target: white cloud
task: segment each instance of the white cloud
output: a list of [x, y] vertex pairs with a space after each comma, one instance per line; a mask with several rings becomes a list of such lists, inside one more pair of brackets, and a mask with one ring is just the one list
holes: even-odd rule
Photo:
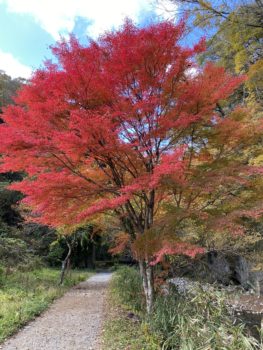
[[[73, 30], [76, 17], [80, 16], [88, 19], [92, 22], [88, 29], [88, 35], [95, 37], [106, 30], [109, 30], [120, 25], [126, 16], [136, 21], [143, 10], [149, 10], [153, 9], [153, 3], [157, 0], [62, 0], [14, 0], [0, 0], [1, 3], [6, 3], [8, 7], [8, 11], [18, 13], [32, 15], [42, 28], [52, 35], [55, 40], [59, 39], [60, 34], [64, 34]], [[166, 15], [155, 8], [157, 14], [162, 16]], [[167, 0], [163, 0], [168, 4]]]
[[177, 7], [178, 7], [175, 2], [175, 1], [173, 2], [169, 0], [156, 0], [156, 4], [155, 9], [156, 14], [160, 17], [167, 20], [170, 20], [175, 18], [177, 13]]
[[9, 75], [13, 78], [21, 77], [24, 78], [29, 78], [32, 72], [32, 69], [18, 61], [11, 53], [0, 51], [0, 69], [3, 70]]

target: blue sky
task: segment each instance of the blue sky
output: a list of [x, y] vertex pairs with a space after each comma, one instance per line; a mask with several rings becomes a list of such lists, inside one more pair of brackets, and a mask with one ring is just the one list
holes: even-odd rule
[[[1, 25], [0, 36], [0, 70], [3, 70], [14, 78], [20, 76], [25, 78], [29, 78], [32, 71], [41, 66], [44, 59], [51, 57], [49, 46], [55, 43], [60, 37], [60, 35], [66, 36], [73, 31], [79, 39], [83, 40], [87, 35], [93, 38], [97, 38], [99, 34], [107, 30], [117, 27], [122, 24], [124, 18], [129, 17], [139, 24], [142, 25], [156, 18], [163, 18], [168, 14], [165, 14], [164, 8], [171, 10], [171, 4], [164, 0], [164, 6], [157, 5], [155, 0], [0, 0], [0, 21]], [[176, 10], [173, 6], [172, 10]]]

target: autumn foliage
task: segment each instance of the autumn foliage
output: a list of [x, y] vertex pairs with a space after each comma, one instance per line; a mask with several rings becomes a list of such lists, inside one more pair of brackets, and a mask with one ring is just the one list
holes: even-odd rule
[[[4, 124], [0, 126], [1, 139], [0, 152], [3, 156], [0, 171], [22, 171], [29, 175], [24, 180], [10, 187], [25, 193], [24, 203], [34, 210], [36, 220], [57, 227], [84, 224], [92, 217], [108, 211], [119, 217], [124, 230], [133, 242], [154, 227], [155, 218], [160, 221], [168, 205], [174, 202], [173, 218], [178, 218], [178, 223], [190, 216], [196, 216], [210, 223], [213, 206], [219, 197], [229, 198], [229, 191], [244, 185], [249, 170], [239, 163], [235, 153], [238, 146], [241, 152], [244, 139], [252, 141], [255, 129], [247, 124], [247, 113], [239, 109], [223, 116], [218, 109], [218, 104], [232, 94], [235, 88], [243, 82], [244, 77], [233, 77], [219, 67], [209, 64], [201, 68], [196, 65], [195, 56], [206, 49], [204, 39], [192, 48], [184, 47], [179, 43], [184, 31], [184, 24], [175, 25], [167, 21], [140, 29], [127, 21], [119, 31], [105, 34], [97, 42], [91, 41], [84, 47], [72, 36], [69, 42], [61, 41], [52, 50], [58, 63], [46, 62], [44, 68], [36, 71], [29, 84], [22, 89], [16, 99], [16, 106], [11, 106], [6, 109], [3, 116]], [[180, 241], [175, 247], [170, 232], [169, 237], [161, 236], [158, 247], [148, 257], [144, 250], [144, 259], [160, 261], [162, 253], [185, 253], [192, 256], [201, 251]]]

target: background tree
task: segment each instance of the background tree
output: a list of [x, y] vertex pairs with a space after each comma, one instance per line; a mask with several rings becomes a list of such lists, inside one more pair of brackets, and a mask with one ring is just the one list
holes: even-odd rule
[[[22, 175], [18, 173], [8, 172], [6, 173], [0, 173], [0, 222], [13, 226], [18, 224], [18, 222], [21, 222], [21, 217], [15, 205], [22, 197], [20, 192], [14, 191], [6, 190], [6, 186], [13, 181], [18, 181], [22, 179]], [[16, 79], [13, 79], [4, 72], [0, 70], [0, 123], [2, 123], [1, 115], [4, 107], [14, 103], [13, 99], [16, 93], [25, 81], [25, 80], [20, 78]]]
[[[175, 25], [170, 22], [164, 22], [140, 29], [128, 21], [121, 30], [104, 35], [96, 42], [90, 42], [85, 48], [73, 36], [69, 42], [62, 41], [52, 49], [58, 60], [57, 65], [47, 61], [44, 69], [36, 71], [29, 84], [23, 88], [16, 100], [17, 106], [10, 106], [5, 112], [3, 118], [5, 122], [0, 128], [2, 140], [0, 152], [4, 154], [1, 171], [27, 171], [28, 178], [10, 188], [22, 191], [26, 196], [24, 203], [34, 208], [39, 222], [66, 229], [70, 232], [78, 225], [86, 225], [91, 218], [107, 211], [117, 216], [131, 240], [139, 263], [146, 299], [147, 311], [151, 310], [153, 299], [153, 264], [159, 250], [166, 249], [168, 240], [155, 236], [154, 227], [156, 218], [161, 219], [163, 212], [162, 204], [171, 197], [171, 189], [186, 186], [188, 177], [191, 173], [191, 164], [195, 164], [194, 170], [203, 181], [196, 184], [196, 188], [203, 186], [217, 186], [214, 193], [219, 193], [220, 186], [231, 177], [231, 185], [236, 186], [242, 181], [249, 181], [250, 167], [233, 154], [239, 151], [245, 136], [250, 141], [255, 132], [253, 125], [247, 130], [246, 112], [237, 110], [221, 118], [216, 110], [219, 102], [227, 98], [245, 78], [228, 75], [224, 70], [209, 63], [202, 69], [196, 65], [195, 56], [204, 50], [204, 41], [200, 42], [192, 48], [183, 47], [178, 43], [184, 33], [184, 24]], [[169, 249], [176, 253], [182, 253], [194, 256], [200, 249], [179, 240], [178, 236], [169, 234]], [[227, 158], [211, 170], [209, 161], [202, 167], [202, 160], [212, 156], [212, 163], [221, 157], [221, 149]], [[225, 225], [233, 219], [230, 208], [225, 217]], [[187, 197], [192, 196], [190, 188]], [[224, 178], [220, 179], [229, 167]], [[236, 162], [231, 165], [234, 156]], [[146, 249], [136, 249], [142, 246]]]
[[[216, 28], [224, 22], [231, 26], [237, 24], [245, 25], [248, 28], [257, 28], [262, 29], [263, 25], [263, 4], [262, 0], [234, 0], [230, 1], [224, 0], [211, 1], [197, 0], [168, 0], [168, 4], [170, 2], [176, 5], [176, 13], [184, 16], [186, 13], [190, 18], [190, 23], [202, 27]], [[170, 10], [166, 7], [167, 1], [157, 0], [157, 2], [161, 8], [169, 13], [171, 17], [175, 16], [174, 9]]]
[[[60, 284], [62, 284], [66, 273], [70, 268], [72, 263], [77, 265], [83, 260], [86, 268], [95, 268], [95, 248], [96, 234], [95, 225], [90, 224], [85, 227], [81, 227], [69, 235], [59, 232], [57, 241], [53, 242], [52, 246], [59, 244], [61, 248], [61, 243], [66, 245], [67, 249], [62, 262]], [[63, 254], [63, 249], [61, 253]]]
[[[263, 98], [262, 93], [262, 87], [263, 81], [262, 77], [263, 55], [263, 4], [261, 0], [239, 0], [227, 1], [223, 0], [217, 1], [187, 0], [168, 0], [177, 6], [175, 11], [170, 12], [170, 16], [188, 16], [188, 33], [189, 37], [195, 34], [200, 37], [201, 33], [207, 37], [207, 51], [201, 55], [201, 63], [207, 61], [214, 61], [223, 66], [228, 70], [236, 74], [247, 74], [248, 79], [229, 102], [234, 103], [245, 103], [257, 110], [262, 111]], [[165, 12], [169, 13], [165, 7], [166, 1], [159, 0], [159, 5]]]
[[231, 20], [232, 17], [237, 20], [231, 22], [231, 26], [226, 20], [219, 24], [217, 32], [211, 38], [208, 43], [208, 51], [203, 55], [202, 60], [212, 60], [223, 66], [231, 72], [241, 74], [247, 74], [247, 78], [248, 78], [243, 87], [235, 97], [237, 102], [242, 102], [262, 112], [263, 100], [263, 90], [262, 86], [263, 82], [262, 76], [263, 58], [263, 27], [246, 26], [249, 19], [254, 20], [254, 14], [250, 7], [244, 12], [243, 7], [239, 7], [227, 17]]
[[26, 80], [22, 78], [17, 78], [13, 79], [2, 70], [0, 70], [0, 113], [2, 113], [2, 111], [3, 107], [14, 103], [13, 99], [16, 93], [21, 86], [26, 83]]

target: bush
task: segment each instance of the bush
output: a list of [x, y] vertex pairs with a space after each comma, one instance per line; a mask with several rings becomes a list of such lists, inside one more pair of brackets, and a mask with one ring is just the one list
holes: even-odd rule
[[21, 263], [17, 265], [17, 270], [23, 272], [28, 272], [43, 268], [45, 266], [43, 261], [41, 257], [30, 255], [28, 255], [28, 258], [26, 262]]
[[155, 302], [153, 313], [148, 319], [149, 326], [151, 331], [158, 336], [163, 350], [193, 350], [207, 350], [212, 349], [223, 350], [246, 350], [259, 348], [259, 346], [254, 338], [249, 338], [244, 335], [244, 327], [240, 325], [234, 325], [233, 320], [226, 306], [224, 296], [220, 293], [199, 290], [195, 295], [179, 295], [177, 291], [173, 288], [168, 296], [158, 296]]
[[114, 294], [116, 294], [121, 303], [127, 306], [135, 311], [142, 311], [144, 302], [142, 285], [141, 278], [139, 272], [136, 268], [126, 267], [122, 267], [117, 270], [114, 276], [112, 282], [112, 289]]
[[12, 267], [12, 266], [16, 266], [20, 263], [24, 263], [27, 259], [27, 255], [28, 255], [26, 243], [20, 239], [16, 238], [8, 237], [0, 237], [0, 260], [4, 265]]
[[50, 266], [54, 267], [55, 266], [60, 266], [63, 259], [63, 255], [65, 250], [60, 244], [58, 240], [52, 242], [49, 247], [49, 252], [47, 256], [47, 262], [48, 262]]

